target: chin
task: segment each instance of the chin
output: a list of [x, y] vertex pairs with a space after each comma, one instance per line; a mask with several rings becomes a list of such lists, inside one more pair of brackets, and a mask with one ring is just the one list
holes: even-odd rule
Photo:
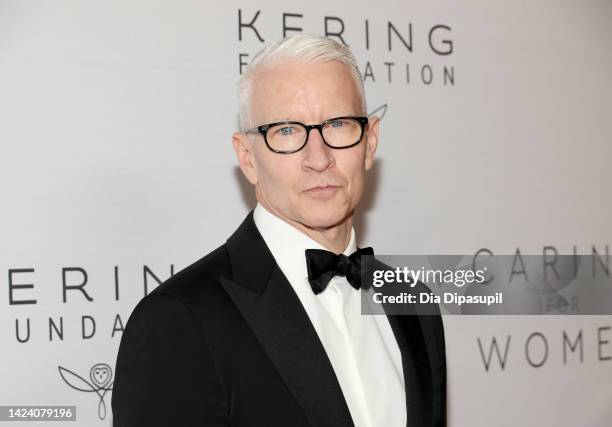
[[349, 215], [347, 210], [334, 205], [335, 206], [322, 206], [324, 207], [311, 206], [305, 209], [306, 215], [304, 215], [302, 223], [309, 228], [322, 229], [333, 227], [341, 223], [347, 219]]

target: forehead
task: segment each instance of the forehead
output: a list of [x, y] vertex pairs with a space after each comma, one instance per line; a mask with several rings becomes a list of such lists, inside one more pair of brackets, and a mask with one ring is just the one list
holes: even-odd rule
[[254, 123], [259, 124], [285, 120], [296, 120], [308, 123], [318, 122], [331, 117], [345, 115], [361, 115], [361, 99], [355, 82], [348, 66], [340, 61], [332, 61], [321, 63], [313, 63], [307, 64], [288, 60], [260, 69], [253, 77], [251, 99], [251, 110]]

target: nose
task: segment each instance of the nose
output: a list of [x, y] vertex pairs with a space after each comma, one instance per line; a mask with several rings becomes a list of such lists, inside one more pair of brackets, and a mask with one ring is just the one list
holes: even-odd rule
[[306, 146], [303, 148], [304, 152], [303, 167], [308, 170], [319, 172], [322, 172], [330, 167], [335, 163], [335, 159], [332, 153], [332, 148], [326, 145], [319, 130], [320, 129], [311, 129]]

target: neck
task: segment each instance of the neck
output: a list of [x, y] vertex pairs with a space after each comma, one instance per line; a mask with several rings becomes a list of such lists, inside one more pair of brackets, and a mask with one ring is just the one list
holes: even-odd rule
[[260, 205], [271, 213], [305, 234], [313, 240], [320, 244], [328, 250], [336, 254], [341, 254], [345, 249], [350, 241], [354, 211], [353, 211], [345, 218], [340, 222], [329, 227], [313, 228], [306, 225], [300, 222], [286, 218], [274, 209], [259, 200]]

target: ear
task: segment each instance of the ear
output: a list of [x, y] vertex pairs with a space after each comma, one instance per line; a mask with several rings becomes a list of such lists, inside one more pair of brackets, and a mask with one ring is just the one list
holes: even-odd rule
[[368, 170], [372, 167], [374, 160], [374, 155], [378, 145], [380, 119], [377, 117], [371, 117], [369, 119], [366, 140], [365, 167], [366, 170]]
[[247, 179], [252, 185], [256, 185], [258, 181], [257, 179], [257, 175], [253, 160], [253, 154], [251, 142], [245, 133], [235, 132], [232, 136], [232, 143], [238, 162], [239, 166]]

